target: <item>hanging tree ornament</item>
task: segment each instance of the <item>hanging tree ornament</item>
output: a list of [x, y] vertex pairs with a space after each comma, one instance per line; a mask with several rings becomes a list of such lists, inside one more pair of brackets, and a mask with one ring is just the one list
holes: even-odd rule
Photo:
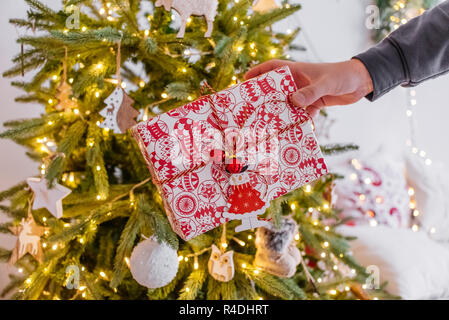
[[208, 262], [208, 270], [210, 275], [215, 279], [222, 282], [227, 282], [233, 279], [235, 272], [235, 268], [233, 258], [234, 251], [223, 251], [227, 248], [226, 237], [226, 222], [222, 227], [221, 244], [222, 252], [218, 247], [214, 245], [211, 246], [211, 255]]
[[54, 108], [59, 111], [63, 111], [77, 108], [77, 103], [75, 99], [71, 97], [72, 93], [72, 87], [68, 84], [67, 79], [67, 71], [68, 51], [66, 46], [65, 49], [65, 57], [63, 63], [63, 74], [61, 82], [57, 89], [58, 93], [56, 97], [59, 103]]
[[265, 227], [259, 228], [256, 233], [256, 240], [255, 242], [257, 250], [254, 262], [255, 266], [271, 274], [281, 277], [291, 277], [295, 274], [297, 266], [301, 263], [301, 254], [296, 245], [295, 238], [299, 235], [297, 223], [291, 218], [283, 218], [281, 226], [279, 230], [272, 225]]
[[109, 97], [104, 101], [107, 106], [98, 113], [106, 119], [100, 124], [100, 128], [105, 128], [112, 129], [114, 133], [125, 133], [127, 129], [137, 124], [136, 118], [139, 116], [139, 112], [131, 106], [134, 102], [132, 98], [128, 96], [121, 86], [120, 66], [121, 56], [121, 40], [118, 44], [117, 61], [117, 86]]
[[178, 12], [181, 17], [181, 26], [176, 38], [183, 38], [185, 34], [185, 30], [187, 22], [191, 15], [200, 16], [204, 16], [207, 22], [207, 30], [204, 36], [206, 37], [210, 37], [212, 33], [213, 29], [213, 24], [216, 14], [217, 14], [218, 0], [157, 0], [155, 4], [156, 7], [164, 6], [165, 10], [169, 12], [172, 8]]
[[253, 4], [253, 11], [263, 13], [270, 11], [274, 9], [282, 7], [281, 6], [278, 0], [256, 0]]
[[227, 282], [233, 279], [235, 270], [233, 259], [234, 250], [223, 252], [218, 249], [215, 245], [212, 245], [212, 250], [210, 258], [208, 264], [208, 270], [211, 276], [218, 281]]
[[34, 210], [42, 208], [47, 208], [50, 213], [55, 217], [60, 219], [63, 215], [62, 199], [69, 195], [71, 192], [71, 190], [61, 185], [56, 183], [50, 190], [48, 187], [48, 181], [44, 178], [28, 178], [27, 183], [34, 193], [34, 199], [32, 209]]
[[151, 289], [158, 288], [165, 286], [171, 282], [177, 274], [179, 263], [177, 252], [163, 241], [159, 243], [153, 236], [141, 242], [134, 248], [130, 258], [130, 270], [133, 277], [139, 284]]
[[10, 264], [14, 264], [23, 257], [26, 253], [30, 253], [38, 262], [42, 262], [43, 258], [43, 251], [41, 243], [41, 237], [45, 232], [48, 228], [43, 227], [36, 224], [31, 213], [31, 202], [34, 200], [30, 200], [29, 203], [28, 215], [26, 219], [22, 219], [21, 223], [17, 226], [9, 227], [11, 232], [18, 237], [9, 262]]

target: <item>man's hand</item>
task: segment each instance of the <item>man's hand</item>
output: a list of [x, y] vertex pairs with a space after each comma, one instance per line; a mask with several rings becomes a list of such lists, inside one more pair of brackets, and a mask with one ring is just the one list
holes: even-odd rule
[[312, 116], [318, 115], [320, 109], [324, 107], [336, 105], [346, 105], [354, 103], [373, 91], [373, 85], [371, 77], [362, 62], [356, 59], [353, 59], [348, 61], [336, 63], [311, 63], [293, 62], [281, 60], [270, 60], [255, 67], [248, 71], [245, 76], [246, 79], [252, 78], [282, 66], [287, 65], [289, 66], [299, 90], [291, 95], [291, 99], [292, 103], [299, 107], [303, 107]]

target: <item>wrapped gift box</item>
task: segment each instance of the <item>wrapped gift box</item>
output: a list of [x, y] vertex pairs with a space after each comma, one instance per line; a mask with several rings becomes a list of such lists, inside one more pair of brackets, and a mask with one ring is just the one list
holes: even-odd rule
[[288, 67], [285, 66], [217, 93], [208, 95], [188, 104], [140, 123], [132, 128], [132, 132], [145, 158], [154, 181], [161, 193], [170, 223], [174, 231], [185, 241], [212, 229], [227, 221], [232, 181], [237, 178], [224, 167], [235, 159], [247, 170], [244, 180], [248, 180], [250, 187], [266, 205], [257, 214], [268, 206], [270, 201], [319, 178], [328, 171], [314, 133], [312, 121], [304, 110], [293, 106], [289, 101], [289, 95], [298, 90]]

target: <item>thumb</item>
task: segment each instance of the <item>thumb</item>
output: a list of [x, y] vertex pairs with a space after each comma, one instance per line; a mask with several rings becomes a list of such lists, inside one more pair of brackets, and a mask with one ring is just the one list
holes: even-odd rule
[[305, 107], [311, 105], [322, 97], [327, 94], [327, 83], [323, 80], [312, 83], [311, 84], [298, 90], [291, 95], [291, 100], [293, 104], [299, 107]]

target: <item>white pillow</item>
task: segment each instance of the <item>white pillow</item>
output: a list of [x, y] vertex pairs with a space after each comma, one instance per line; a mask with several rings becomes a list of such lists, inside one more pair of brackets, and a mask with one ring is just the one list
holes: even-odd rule
[[344, 180], [337, 180], [334, 188], [336, 199], [333, 206], [342, 210], [342, 217], [349, 217], [353, 218], [350, 223], [358, 225], [375, 224], [387, 225], [394, 228], [406, 228], [410, 226], [411, 212], [409, 207], [410, 197], [407, 191], [407, 186], [404, 174], [404, 165], [402, 160], [400, 161], [393, 158], [386, 152], [382, 150], [369, 156], [361, 156], [345, 162], [339, 166], [331, 167], [332, 172], [338, 173], [344, 175]]
[[415, 198], [418, 209], [420, 213], [417, 218], [421, 226], [433, 239], [443, 241], [449, 241], [449, 177], [446, 169], [436, 164], [426, 165], [424, 159], [417, 155], [409, 153], [405, 158], [407, 182], [415, 191]]
[[414, 232], [409, 229], [394, 229], [383, 226], [374, 227], [364, 226], [340, 226], [337, 231], [346, 236], [356, 236], [356, 240], [350, 242], [351, 250], [356, 261], [366, 267], [373, 265], [379, 267], [380, 283], [388, 281], [386, 290], [392, 294], [400, 296], [404, 299], [428, 299], [449, 298], [449, 250], [431, 239], [423, 232]]

